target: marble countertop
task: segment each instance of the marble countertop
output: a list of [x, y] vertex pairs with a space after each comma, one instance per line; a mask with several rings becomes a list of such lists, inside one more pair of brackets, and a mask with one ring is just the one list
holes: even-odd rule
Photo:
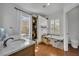
[[49, 35], [45, 35], [47, 36], [43, 36], [45, 37], [58, 40], [64, 40], [64, 37], [63, 36], [59, 36], [51, 35], [53, 36]]

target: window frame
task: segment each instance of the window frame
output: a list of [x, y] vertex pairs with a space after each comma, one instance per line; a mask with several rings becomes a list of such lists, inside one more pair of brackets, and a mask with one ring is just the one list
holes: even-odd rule
[[[52, 19], [50, 25], [51, 26], [50, 28], [51, 28], [51, 34], [60, 34], [61, 31], [60, 31], [60, 19]], [[59, 32], [55, 32], [56, 20], [59, 20], [59, 28], [58, 28], [59, 30], [58, 30]], [[52, 20], [53, 20], [53, 24], [52, 24]], [[52, 26], [54, 27], [52, 28]], [[52, 30], [53, 29], [53, 30]]]

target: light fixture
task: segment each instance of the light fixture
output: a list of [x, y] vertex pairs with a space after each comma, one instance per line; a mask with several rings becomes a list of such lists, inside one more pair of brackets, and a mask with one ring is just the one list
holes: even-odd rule
[[51, 3], [47, 3], [48, 7], [50, 4]]
[[43, 8], [45, 8], [49, 6], [50, 4], [51, 3], [47, 3], [43, 5]]

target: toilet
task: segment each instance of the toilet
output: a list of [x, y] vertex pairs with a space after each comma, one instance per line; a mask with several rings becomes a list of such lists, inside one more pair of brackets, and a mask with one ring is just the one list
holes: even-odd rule
[[79, 44], [79, 38], [77, 37], [79, 37], [77, 32], [72, 32], [74, 33], [71, 33], [69, 38], [71, 46], [74, 48], [78, 48]]
[[74, 40], [71, 40], [71, 46], [74, 48], [78, 48], [78, 41]]

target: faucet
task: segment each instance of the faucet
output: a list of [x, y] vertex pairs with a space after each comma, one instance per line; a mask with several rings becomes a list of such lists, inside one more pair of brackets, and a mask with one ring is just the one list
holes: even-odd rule
[[13, 40], [15, 38], [11, 37], [7, 39], [6, 39], [3, 44], [4, 47], [7, 47], [7, 41], [11, 39]]

